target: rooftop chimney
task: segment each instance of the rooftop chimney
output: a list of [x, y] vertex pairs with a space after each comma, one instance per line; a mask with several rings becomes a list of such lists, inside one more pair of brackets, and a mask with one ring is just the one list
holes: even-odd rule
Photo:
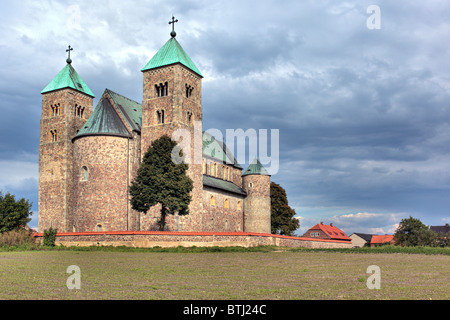
[[333, 223], [330, 223], [330, 226], [333, 227]]

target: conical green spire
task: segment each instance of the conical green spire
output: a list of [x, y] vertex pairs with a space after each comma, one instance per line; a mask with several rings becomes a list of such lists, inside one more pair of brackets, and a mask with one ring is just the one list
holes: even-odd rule
[[268, 172], [260, 162], [259, 160], [255, 159], [249, 166], [245, 172], [244, 172], [243, 176], [250, 175], [270, 175]]
[[199, 70], [175, 38], [176, 37], [172, 37], [153, 57], [145, 66], [141, 71], [144, 71], [156, 68], [173, 64], [180, 63], [191, 70], [196, 73], [203, 78], [203, 76]]
[[42, 94], [53, 91], [66, 88], [71, 88], [75, 90], [95, 98], [94, 94], [92, 92], [86, 84], [81, 78], [72, 66], [71, 63], [67, 63], [67, 64], [59, 73], [44, 89], [41, 93]]

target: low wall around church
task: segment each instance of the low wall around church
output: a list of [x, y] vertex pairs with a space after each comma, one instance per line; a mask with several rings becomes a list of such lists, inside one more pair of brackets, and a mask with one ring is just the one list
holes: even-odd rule
[[[168, 248], [181, 246], [182, 247], [210, 247], [214, 246], [221, 247], [229, 247], [236, 246], [247, 247], [266, 246], [319, 248], [351, 248], [352, 245], [350, 241], [341, 241], [305, 238], [301, 237], [294, 237], [266, 234], [239, 232], [230, 233], [212, 232], [159, 232], [153, 231], [127, 232], [96, 232], [74, 233], [58, 233], [56, 237], [56, 244], [67, 246], [116, 246], [139, 247], [147, 248], [158, 247]], [[43, 241], [43, 234], [37, 233], [35, 237], [37, 241]]]

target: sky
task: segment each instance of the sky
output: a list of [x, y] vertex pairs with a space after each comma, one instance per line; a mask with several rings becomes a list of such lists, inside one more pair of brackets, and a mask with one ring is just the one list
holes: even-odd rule
[[301, 225], [295, 234], [300, 235], [318, 222], [333, 223], [349, 235], [354, 232], [392, 235], [402, 218], [413, 216], [427, 225], [442, 225], [450, 222], [450, 45], [450, 2], [444, 0], [416, 1], [364, 0], [342, 1], [270, 1], [266, 0], [228, 1], [105, 1], [18, 1], [0, 0], [0, 111], [0, 190], [33, 201], [31, 227], [37, 228], [38, 200], [38, 159], [42, 90], [65, 65], [67, 45], [73, 46], [72, 65], [96, 96], [94, 107], [106, 87], [141, 103], [142, 99], [142, 68], [170, 37], [172, 15], [179, 20], [175, 27], [177, 39], [204, 76], [202, 88], [203, 129], [217, 129], [224, 133], [229, 129], [279, 130], [279, 143], [270, 145], [278, 154], [278, 170], [273, 171], [271, 179], [283, 187]]

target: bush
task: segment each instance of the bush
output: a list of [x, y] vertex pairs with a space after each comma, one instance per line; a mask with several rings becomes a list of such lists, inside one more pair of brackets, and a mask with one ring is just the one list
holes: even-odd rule
[[1, 233], [0, 236], [0, 247], [25, 246], [27, 247], [32, 246], [35, 244], [31, 233], [28, 231], [21, 229], [17, 229], [19, 230], [14, 230], [7, 232]]
[[56, 235], [57, 233], [57, 229], [53, 229], [51, 226], [50, 229], [46, 230], [44, 230], [43, 243], [44, 246], [53, 247], [55, 246]]

